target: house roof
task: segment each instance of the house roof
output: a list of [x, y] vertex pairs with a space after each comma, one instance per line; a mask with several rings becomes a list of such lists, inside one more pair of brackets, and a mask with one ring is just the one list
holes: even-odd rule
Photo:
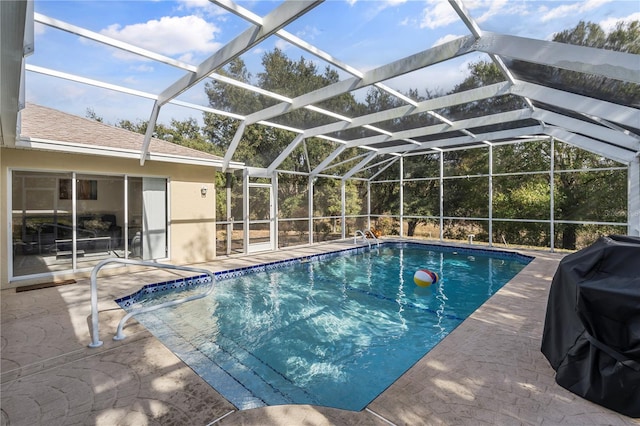
[[[139, 158], [139, 154], [144, 142], [144, 135], [86, 118], [77, 116], [39, 105], [27, 103], [25, 108], [21, 111], [22, 123], [16, 147], [31, 148], [71, 152], [81, 152], [89, 154], [108, 156]], [[209, 165], [219, 167], [222, 163], [222, 157], [214, 155], [156, 138], [151, 138], [147, 159], [151, 160]]]

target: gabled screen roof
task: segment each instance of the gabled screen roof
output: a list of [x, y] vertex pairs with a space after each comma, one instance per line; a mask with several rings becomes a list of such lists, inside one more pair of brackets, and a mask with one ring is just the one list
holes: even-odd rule
[[[89, 109], [113, 125], [119, 120], [150, 121], [140, 157], [143, 164], [155, 125], [191, 117], [202, 123], [203, 113], [212, 113], [238, 128], [227, 141], [222, 168], [229, 168], [247, 132], [257, 125], [283, 130], [287, 148], [249, 166], [276, 171], [283, 160], [303, 146], [325, 140], [337, 147], [333, 154], [317, 164], [312, 174], [319, 173], [354, 147], [372, 157], [361, 166], [392, 156], [409, 155], [433, 149], [449, 149], [534, 136], [553, 137], [626, 164], [640, 152], [640, 120], [639, 109], [640, 59], [637, 48], [630, 53], [547, 41], [556, 33], [575, 27], [581, 21], [591, 21], [609, 29], [616, 23], [638, 19], [635, 2], [497, 2], [339, 1], [233, 2], [229, 0], [195, 1], [37, 1], [2, 7], [2, 26], [22, 35], [18, 40], [2, 39], [3, 56], [21, 47], [25, 71], [15, 70], [19, 61], [3, 64], [2, 85], [16, 96], [3, 99], [2, 144], [13, 147], [15, 136], [9, 123], [26, 100], [82, 116]], [[282, 83], [272, 71], [283, 56], [301, 69], [316, 67], [304, 85]], [[500, 72], [493, 82], [463, 87], [471, 63], [495, 64]], [[598, 80], [615, 83], [620, 96], [597, 88]], [[229, 67], [240, 59], [246, 67], [243, 73]], [[366, 108], [370, 96], [376, 96], [376, 111]], [[205, 92], [213, 88], [222, 96], [210, 99]]]

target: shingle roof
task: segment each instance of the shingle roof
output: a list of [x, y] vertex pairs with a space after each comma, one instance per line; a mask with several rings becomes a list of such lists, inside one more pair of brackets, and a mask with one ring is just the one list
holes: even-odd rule
[[[144, 135], [82, 117], [76, 116], [53, 109], [34, 104], [28, 103], [22, 111], [22, 118], [21, 139], [39, 139], [98, 147], [136, 151], [140, 152], [144, 139]], [[157, 154], [213, 161], [223, 161], [221, 157], [152, 137], [149, 149], [150, 155]]]

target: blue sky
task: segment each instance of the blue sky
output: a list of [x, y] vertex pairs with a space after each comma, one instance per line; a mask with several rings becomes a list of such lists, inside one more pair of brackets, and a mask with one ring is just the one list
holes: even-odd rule
[[[424, 50], [443, 42], [469, 33], [448, 2], [441, 0], [327, 0], [284, 29], [348, 64], [364, 71]], [[192, 65], [198, 64], [247, 28], [249, 24], [206, 0], [155, 1], [115, 0], [67, 1], [35, 0], [35, 12], [151, 50]], [[150, 93], [158, 93], [185, 74], [184, 70], [123, 54], [119, 51], [37, 23], [35, 54], [27, 58], [27, 63]], [[551, 39], [554, 33], [573, 27], [581, 20], [596, 22], [609, 31], [617, 21], [640, 20], [640, 2], [632, 0], [537, 1], [498, 0], [472, 0], [464, 4], [482, 30], [540, 39]], [[27, 79], [27, 100], [83, 116], [89, 107], [111, 124], [124, 118], [133, 121], [149, 119], [152, 101], [28, 72]], [[468, 63], [482, 58], [476, 55], [450, 61], [388, 82], [391, 87], [404, 92], [411, 88], [445, 93], [463, 79]], [[261, 56], [278, 46], [292, 59], [312, 56], [274, 36], [241, 56], [254, 76], [261, 71]], [[201, 113], [187, 108], [168, 106], [163, 108], [159, 121], [168, 123], [170, 119], [200, 118]], [[239, 5], [262, 17], [279, 5], [279, 1], [240, 1]], [[208, 104], [201, 84], [182, 94], [180, 100], [199, 104]], [[321, 71], [328, 64], [314, 59]]]

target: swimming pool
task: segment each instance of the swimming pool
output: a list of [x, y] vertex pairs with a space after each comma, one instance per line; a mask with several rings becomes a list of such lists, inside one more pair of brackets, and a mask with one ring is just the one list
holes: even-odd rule
[[[174, 307], [138, 315], [137, 319], [187, 364], [239, 409], [281, 404], [315, 404], [350, 410], [361, 410], [522, 269], [532, 259], [512, 253], [465, 249], [410, 243], [386, 243], [371, 250], [361, 248], [216, 274], [215, 288], [209, 297]], [[192, 291], [204, 282], [204, 277], [196, 279], [148, 286], [136, 294], [117, 301], [126, 309], [176, 298], [175, 291], [157, 291], [165, 288], [180, 287]], [[427, 267], [441, 276], [439, 283], [426, 288], [417, 287], [413, 281], [414, 271]]]

